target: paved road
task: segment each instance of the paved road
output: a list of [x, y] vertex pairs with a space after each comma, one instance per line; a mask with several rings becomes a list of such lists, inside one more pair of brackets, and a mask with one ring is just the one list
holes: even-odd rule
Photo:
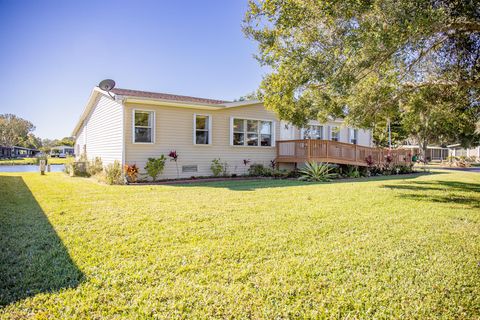
[[480, 167], [474, 167], [464, 168], [448, 167], [444, 167], [442, 168], [438, 168], [441, 169], [451, 170], [460, 171], [473, 172], [480, 173]]

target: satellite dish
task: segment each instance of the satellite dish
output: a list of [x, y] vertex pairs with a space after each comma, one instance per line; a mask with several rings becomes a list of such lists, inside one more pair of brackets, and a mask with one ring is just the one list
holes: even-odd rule
[[108, 92], [114, 88], [115, 86], [115, 81], [111, 79], [106, 79], [102, 81], [101, 81], [98, 86], [101, 89]]

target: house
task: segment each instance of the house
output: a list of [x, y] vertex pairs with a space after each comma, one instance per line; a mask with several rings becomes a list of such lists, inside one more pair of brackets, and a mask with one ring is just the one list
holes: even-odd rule
[[[441, 161], [446, 160], [449, 155], [449, 149], [445, 147], [437, 146], [427, 146], [426, 157], [427, 161]], [[404, 149], [410, 150], [412, 154], [420, 155], [422, 153], [419, 146], [417, 145], [404, 145], [400, 147]]]
[[53, 157], [57, 157], [64, 158], [68, 156], [73, 156], [74, 154], [74, 147], [62, 145], [62, 146], [51, 147], [50, 155]]
[[[363, 162], [365, 153], [372, 144], [371, 131], [346, 127], [340, 118], [323, 124], [313, 121], [305, 128], [300, 129], [280, 120], [274, 112], [265, 109], [260, 101], [247, 101], [231, 102], [219, 100], [115, 88], [108, 92], [94, 88], [79, 120], [72, 133], [75, 139], [75, 156], [86, 154], [87, 158], [101, 157], [104, 165], [118, 160], [122, 164], [135, 164], [143, 170], [148, 158], [167, 154], [173, 150], [177, 151], [180, 177], [207, 176], [212, 174], [210, 167], [213, 159], [218, 158], [227, 163], [229, 172], [240, 174], [246, 170], [243, 160], [268, 166], [275, 158], [283, 166], [290, 167], [308, 158], [297, 157], [311, 145], [301, 141], [316, 141], [329, 144], [325, 150], [327, 154], [329, 149], [338, 149], [337, 158], [342, 160], [342, 149], [350, 149], [356, 160], [360, 154]], [[176, 166], [167, 162], [162, 178], [177, 178]], [[295, 160], [283, 152], [291, 153], [290, 147], [276, 148], [284, 142], [298, 141], [299, 145], [294, 148]], [[323, 150], [319, 145], [310, 149], [319, 151]]]
[[39, 150], [31, 148], [20, 147], [18, 146], [10, 147], [0, 146], [0, 158], [21, 158], [32, 157], [36, 156], [39, 152]]
[[458, 157], [464, 156], [465, 157], [474, 157], [480, 160], [480, 145], [475, 148], [471, 148], [467, 149], [460, 146], [462, 145], [459, 144], [455, 144], [447, 146], [448, 148], [449, 156]]

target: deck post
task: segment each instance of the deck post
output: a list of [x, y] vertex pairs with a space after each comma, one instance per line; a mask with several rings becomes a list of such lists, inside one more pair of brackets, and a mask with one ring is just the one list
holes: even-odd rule
[[354, 147], [354, 160], [356, 164], [357, 162], [357, 144], [355, 144]]
[[307, 162], [310, 162], [311, 152], [311, 140], [309, 139], [307, 139]]
[[281, 142], [279, 141], [277, 142], [276, 143], [276, 159], [278, 159], [280, 154], [279, 150], [280, 148]]
[[325, 143], [326, 147], [326, 157], [328, 161], [329, 154], [328, 156], [329, 144], [329, 140], [326, 140], [326, 145]]

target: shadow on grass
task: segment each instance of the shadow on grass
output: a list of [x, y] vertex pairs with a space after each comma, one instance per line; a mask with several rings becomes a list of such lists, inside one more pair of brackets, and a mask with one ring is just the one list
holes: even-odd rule
[[450, 203], [466, 205], [470, 206], [472, 208], [480, 208], [480, 184], [474, 183], [469, 183], [454, 181], [446, 181], [439, 180], [435, 181], [409, 181], [405, 184], [391, 185], [387, 185], [382, 187], [394, 190], [402, 190], [407, 192], [399, 194], [401, 198], [419, 201], [425, 201], [439, 203]]
[[329, 182], [310, 182], [293, 179], [269, 179], [247, 180], [237, 180], [214, 182], [202, 182], [202, 181], [187, 183], [170, 184], [167, 186], [178, 187], [199, 187], [222, 188], [234, 191], [254, 191], [258, 189], [304, 186], [319, 185], [345, 183], [362, 183], [376, 181], [409, 180], [417, 178], [423, 175], [446, 174], [442, 172], [424, 173], [418, 173], [412, 174], [385, 176], [378, 176], [366, 178], [348, 179], [336, 179]]
[[21, 177], [11, 176], [0, 176], [0, 307], [40, 293], [54, 292], [64, 288], [74, 288], [81, 282], [83, 275], [70, 257], [65, 247], [27, 186]]

